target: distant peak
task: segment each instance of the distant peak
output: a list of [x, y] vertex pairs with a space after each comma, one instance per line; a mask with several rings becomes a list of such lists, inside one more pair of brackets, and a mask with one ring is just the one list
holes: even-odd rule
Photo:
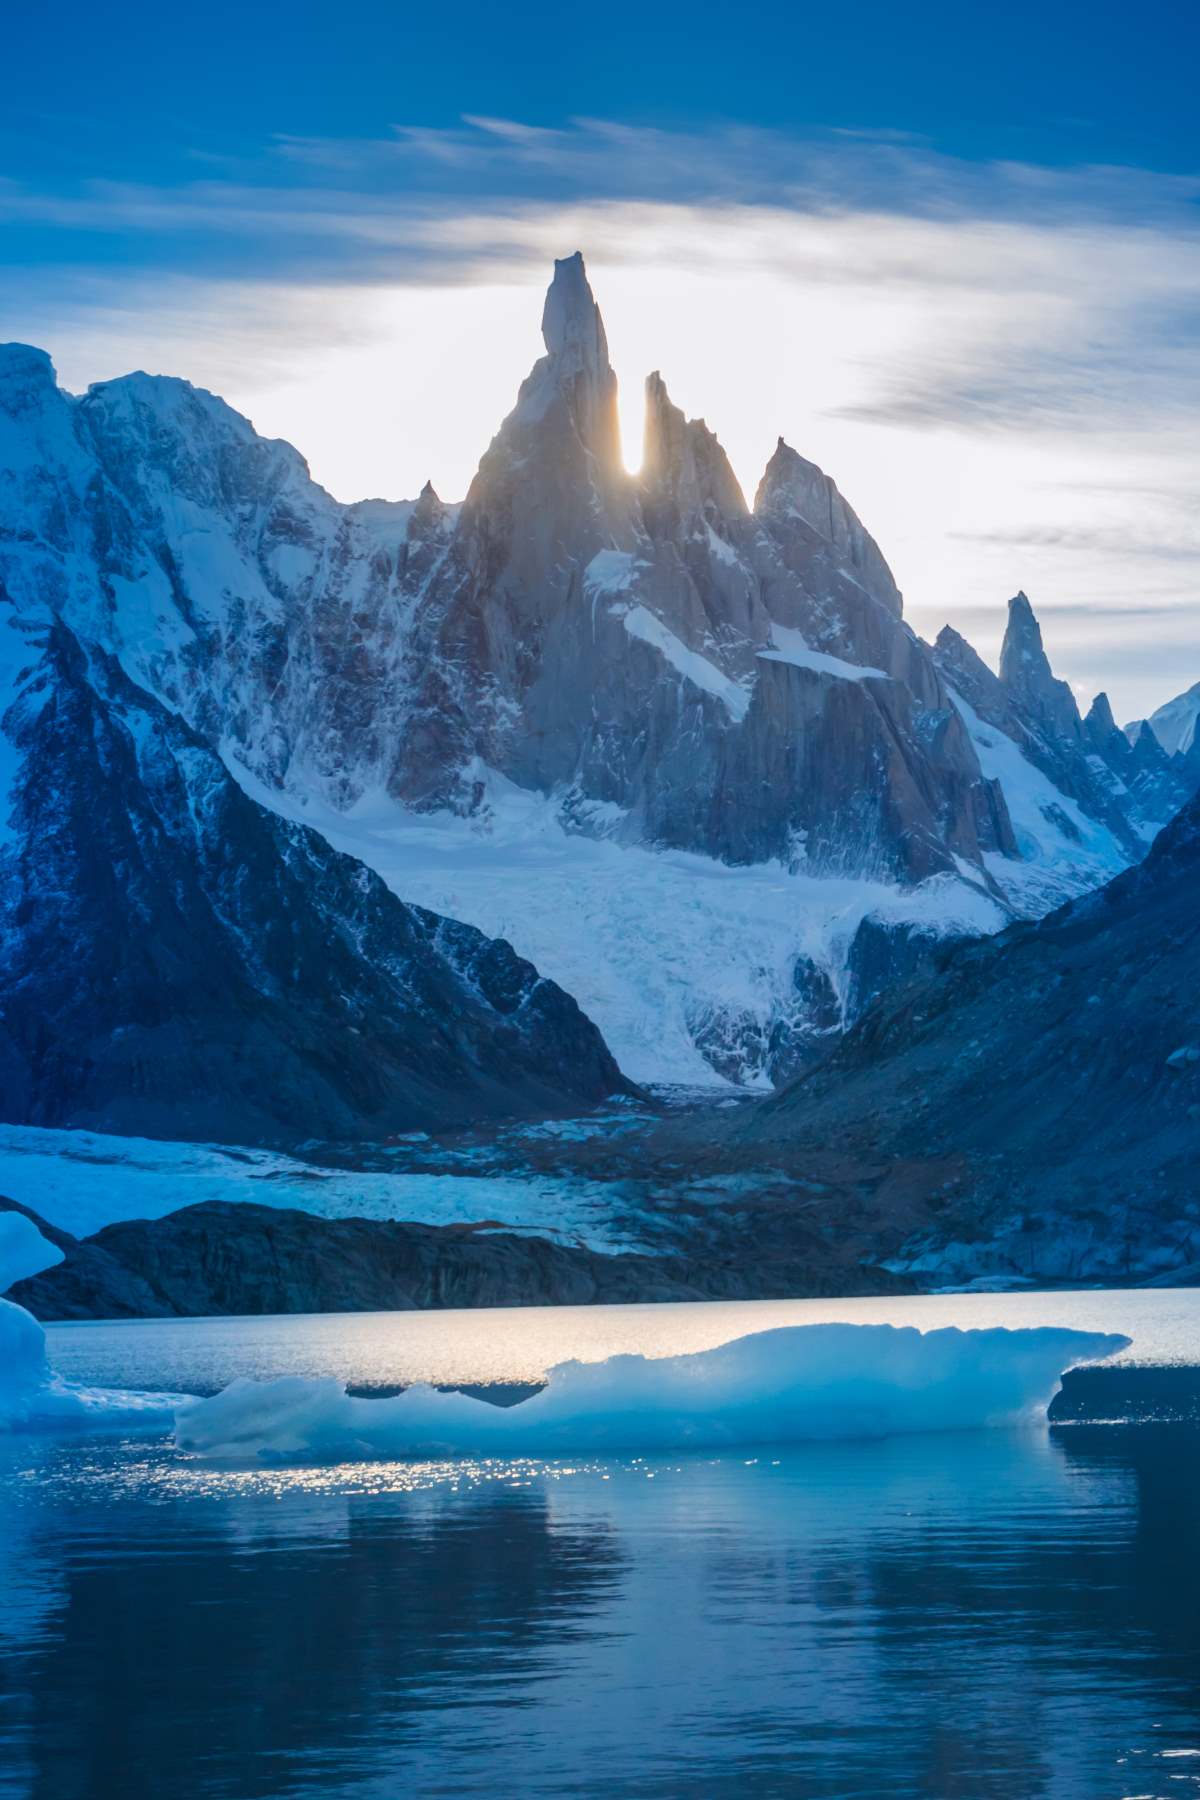
[[1032, 679], [1052, 679], [1052, 671], [1044, 650], [1041, 630], [1027, 595], [1021, 590], [1009, 601], [1008, 620], [1001, 653], [1000, 678], [1009, 685], [1027, 683]]
[[607, 343], [601, 316], [588, 281], [582, 254], [577, 252], [555, 262], [553, 279], [547, 292], [542, 321], [542, 332], [548, 355], [563, 360], [591, 373], [607, 372], [609, 364]]
[[33, 346], [14, 342], [0, 345], [0, 408], [14, 413], [43, 404], [45, 395], [56, 390], [56, 375], [49, 353]]
[[1102, 691], [1095, 695], [1087, 715], [1087, 722], [1106, 734], [1116, 732], [1117, 728], [1109, 699], [1106, 693]]
[[0, 343], [0, 368], [6, 372], [24, 370], [37, 375], [54, 379], [54, 369], [49, 353], [40, 348], [20, 342]]
[[587, 278], [581, 253], [557, 260], [543, 307], [542, 330], [546, 352], [536, 363], [519, 391], [516, 408], [505, 423], [505, 430], [549, 432], [548, 444], [558, 438], [558, 447], [549, 453], [561, 457], [567, 441], [561, 434], [570, 432], [595, 459], [605, 481], [624, 482], [617, 408], [616, 378], [610, 365], [602, 320]]

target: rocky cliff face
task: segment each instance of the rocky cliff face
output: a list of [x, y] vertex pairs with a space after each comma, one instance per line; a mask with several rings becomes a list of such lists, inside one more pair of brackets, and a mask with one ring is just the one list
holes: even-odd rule
[[778, 857], [824, 871], [882, 874], [912, 881], [1012, 844], [1002, 795], [985, 777], [931, 660], [901, 619], [901, 600], [881, 554], [830, 481], [781, 443], [750, 511], [716, 437], [674, 407], [658, 374], [647, 381], [645, 456], [639, 478], [622, 470], [617, 434], [615, 385], [599, 316], [578, 256], [557, 264], [543, 326], [547, 350], [478, 470], [450, 548], [419, 606], [413, 642], [414, 709], [391, 782], [410, 804], [477, 808], [481, 767], [524, 787], [562, 794], [583, 815], [598, 811], [617, 836], [748, 863]]
[[0, 848], [0, 1099], [6, 1120], [247, 1143], [356, 1138], [498, 1114], [572, 1109], [625, 1085], [598, 1033], [570, 999], [503, 943], [396, 899], [378, 877], [303, 826], [289, 825], [247, 798], [197, 732], [133, 683], [108, 652], [83, 645], [61, 620], [18, 618], [11, 604], [0, 604], [0, 660], [8, 691], [2, 720], [4, 836]]

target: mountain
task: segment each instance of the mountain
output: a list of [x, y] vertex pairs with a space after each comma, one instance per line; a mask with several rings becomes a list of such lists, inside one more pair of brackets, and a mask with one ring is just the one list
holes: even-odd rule
[[986, 781], [932, 665], [900, 617], [900, 599], [881, 555], [825, 476], [780, 444], [751, 513], [716, 438], [673, 406], [657, 374], [647, 384], [645, 455], [640, 479], [626, 475], [619, 451], [615, 384], [599, 314], [578, 256], [557, 264], [542, 323], [547, 353], [528, 378], [470, 489], [447, 554], [424, 595], [416, 625], [414, 711], [392, 778], [393, 792], [414, 805], [478, 809], [482, 769], [530, 790], [559, 794], [578, 817], [603, 809], [607, 829], [622, 840], [695, 851], [739, 864], [782, 858], [819, 870], [916, 880], [1012, 844], [1002, 796]]
[[[1031, 604], [1023, 591], [1011, 600], [998, 674], [991, 671], [952, 626], [944, 627], [934, 647], [935, 661], [974, 739], [983, 766], [990, 766], [988, 731], [998, 731], [1056, 788], [1058, 797], [1042, 797], [1038, 811], [1052, 814], [1061, 831], [1082, 846], [1089, 824], [1102, 824], [1130, 860], [1137, 860], [1154, 834], [1184, 803], [1194, 788], [1152, 737], [1133, 743], [1117, 728], [1107, 696], [1099, 693], [1084, 719], [1068, 684], [1054, 676]], [[1004, 786], [1020, 837], [1024, 820], [1014, 781]]]
[[1138, 743], [1147, 727], [1167, 756], [1189, 759], [1194, 766], [1200, 752], [1200, 732], [1196, 729], [1200, 718], [1200, 681], [1164, 705], [1145, 720], [1132, 721], [1123, 729], [1131, 745]]
[[855, 1161], [891, 1194], [891, 1220], [879, 1213], [893, 1270], [955, 1280], [991, 1273], [1063, 1280], [1125, 1280], [1200, 1261], [1195, 1171], [1200, 1129], [1200, 803], [1197, 796], [1156, 839], [1144, 862], [1044, 919], [944, 954], [941, 968], [868, 1013], [821, 1065], [763, 1104], [738, 1132], [744, 1155], [786, 1157], [812, 1170], [812, 1152], [838, 1150], [845, 1182]]
[[1174, 773], [1143, 747], [1117, 749], [1101, 715], [1080, 721], [1069, 692], [1052, 677], [1028, 603], [1020, 603], [998, 677], [951, 633], [931, 649], [910, 630], [887, 561], [832, 479], [780, 440], [749, 506], [715, 435], [675, 407], [659, 374], [647, 380], [643, 470], [630, 476], [619, 457], [615, 382], [599, 312], [578, 254], [556, 264], [543, 316], [544, 350], [458, 507], [426, 488], [417, 501], [336, 503], [289, 445], [265, 440], [223, 401], [174, 379], [137, 374], [65, 395], [44, 353], [17, 345], [0, 350], [0, 584], [17, 607], [46, 606], [213, 747], [252, 798], [370, 864], [397, 893], [502, 938], [578, 998], [635, 1080], [759, 1083], [786, 1080], [891, 983], [924, 965], [945, 938], [990, 932], [1101, 882], [1136, 857], [1182, 797]]
[[370, 870], [334, 850], [313, 830], [283, 821], [244, 795], [210, 746], [176, 714], [134, 684], [109, 651], [83, 643], [60, 618], [23, 615], [0, 603], [0, 665], [4, 678], [0, 868], [0, 1094], [5, 1120], [246, 1143], [363, 1138], [502, 1115], [568, 1111], [627, 1087], [597, 1031], [572, 1000], [502, 942], [398, 900]]

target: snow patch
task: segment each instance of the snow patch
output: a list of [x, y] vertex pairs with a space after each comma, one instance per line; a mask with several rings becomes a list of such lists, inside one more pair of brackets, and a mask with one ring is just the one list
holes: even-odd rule
[[874, 667], [853, 664], [835, 656], [812, 650], [808, 646], [801, 631], [772, 623], [772, 641], [769, 647], [758, 651], [757, 655], [762, 660], [781, 662], [840, 679], [860, 681], [872, 679], [885, 680], [890, 679], [884, 671]]
[[609, 549], [598, 552], [591, 560], [584, 571], [584, 590], [589, 594], [614, 594], [626, 591], [633, 585], [636, 576], [637, 558], [631, 553]]
[[720, 700], [733, 718], [740, 721], [745, 715], [750, 703], [750, 689], [728, 676], [701, 654], [688, 648], [667, 626], [644, 606], [639, 604], [628, 608], [621, 615], [625, 629], [630, 636], [652, 646], [662, 655], [665, 661], [694, 686]]

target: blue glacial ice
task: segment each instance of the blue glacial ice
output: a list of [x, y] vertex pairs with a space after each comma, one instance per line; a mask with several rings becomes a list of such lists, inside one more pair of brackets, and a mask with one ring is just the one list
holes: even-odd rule
[[[39, 1322], [24, 1307], [0, 1298], [0, 1431], [82, 1426], [163, 1428], [171, 1419], [172, 1397], [139, 1395], [115, 1390], [86, 1388], [60, 1379], [47, 1360], [45, 1333]], [[28, 1218], [14, 1211], [0, 1213], [0, 1295], [15, 1283], [39, 1273], [63, 1260], [63, 1252], [47, 1241]]]
[[178, 1448], [221, 1460], [339, 1461], [365, 1458], [514, 1457], [701, 1449], [852, 1438], [1011, 1424], [1044, 1415], [1066, 1368], [1112, 1355], [1130, 1343], [1124, 1336], [1055, 1328], [922, 1331], [885, 1325], [824, 1324], [776, 1329], [743, 1337], [714, 1349], [662, 1359], [623, 1354], [598, 1363], [567, 1362], [553, 1368], [542, 1391], [512, 1407], [499, 1407], [465, 1394], [419, 1385], [389, 1399], [352, 1398], [335, 1379], [237, 1380], [217, 1395], [182, 1408], [175, 1415]]

